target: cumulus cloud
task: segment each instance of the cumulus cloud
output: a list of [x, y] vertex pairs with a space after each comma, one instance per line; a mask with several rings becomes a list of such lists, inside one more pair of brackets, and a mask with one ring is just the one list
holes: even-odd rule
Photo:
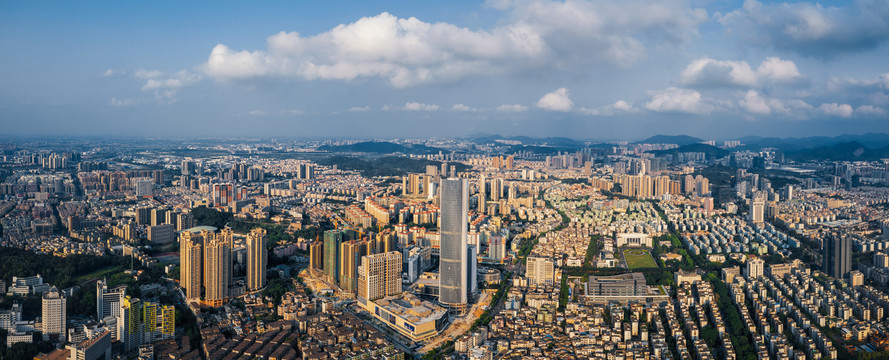
[[772, 109], [766, 102], [757, 92], [753, 90], [749, 90], [746, 94], [744, 99], [740, 101], [740, 105], [749, 112], [755, 114], [766, 115], [770, 114]]
[[889, 8], [884, 1], [853, 1], [842, 7], [824, 6], [812, 2], [774, 3], [764, 4], [755, 0], [746, 0], [741, 8], [722, 16], [718, 16], [719, 21], [727, 28], [728, 32], [751, 44], [782, 49], [788, 49], [804, 55], [823, 58], [830, 58], [846, 53], [870, 50], [889, 40]]
[[573, 107], [573, 103], [570, 99], [568, 91], [566, 88], [560, 88], [552, 92], [546, 94], [538, 100], [536, 107], [546, 110], [565, 112], [570, 111]]
[[691, 62], [681, 74], [680, 78], [683, 83], [687, 85], [718, 86], [730, 85], [735, 86], [752, 86], [756, 84], [756, 75], [747, 62], [743, 61], [722, 61], [705, 57]]
[[633, 104], [623, 100], [619, 100], [614, 103], [602, 107], [596, 108], [591, 109], [582, 107], [577, 110], [584, 114], [602, 116], [610, 116], [621, 113], [632, 113], [640, 111]]
[[476, 108], [472, 107], [462, 104], [456, 104], [452, 106], [451, 110], [455, 111], [464, 112], [476, 112], [479, 110]]
[[138, 69], [134, 74], [135, 77], [146, 81], [142, 88], [143, 91], [152, 91], [156, 99], [159, 103], [170, 103], [175, 101], [176, 95], [181, 88], [189, 86], [201, 80], [202, 76], [198, 74], [185, 70], [170, 74], [157, 70]]
[[825, 103], [820, 106], [820, 110], [821, 110], [826, 114], [833, 116], [844, 117], [849, 117], [853, 114], [853, 109], [851, 105], [847, 104], [829, 103]]
[[695, 114], [709, 114], [712, 110], [712, 106], [704, 102], [700, 93], [694, 90], [672, 87], [661, 90], [652, 92], [652, 99], [646, 104], [646, 108], [653, 111], [662, 112], [679, 112]]
[[757, 77], [759, 78], [770, 79], [781, 82], [786, 82], [793, 81], [801, 77], [800, 73], [794, 62], [789, 60], [784, 60], [777, 57], [768, 57], [762, 62], [757, 70]]
[[370, 111], [372, 110], [370, 106], [365, 106], [363, 107], [352, 107], [347, 111], [351, 112], [365, 112]]
[[496, 110], [498, 112], [522, 112], [528, 110], [528, 107], [518, 104], [505, 104], [497, 107]]
[[863, 115], [867, 116], [874, 115], [883, 115], [887, 113], [884, 109], [876, 107], [872, 105], [861, 105], [854, 110], [855, 114]]
[[201, 68], [206, 75], [219, 80], [248, 80], [264, 78], [276, 78], [352, 80], [367, 78], [382, 78], [395, 87], [404, 87], [427, 83], [453, 82], [471, 75], [484, 75], [505, 71], [551, 68], [554, 63], [563, 70], [586, 72], [591, 63], [626, 66], [645, 55], [645, 41], [650, 39], [673, 44], [685, 42], [696, 34], [698, 26], [707, 20], [706, 10], [691, 7], [687, 0], [673, 0], [655, 3], [639, 0], [608, 3], [582, 0], [557, 1], [539, 0], [508, 3], [500, 8], [511, 13], [511, 21], [491, 29], [473, 30], [442, 22], [428, 23], [415, 18], [400, 18], [388, 13], [363, 18], [351, 23], [339, 25], [328, 31], [308, 37], [294, 32], [281, 32], [268, 38], [266, 48], [259, 50], [234, 50], [223, 44], [216, 45]]
[[404, 105], [403, 109], [407, 111], [435, 111], [439, 110], [439, 106], [434, 104], [426, 104], [415, 102], [409, 102]]
[[682, 83], [686, 85], [703, 86], [731, 86], [752, 87], [763, 81], [770, 81], [787, 83], [799, 80], [801, 75], [794, 62], [776, 57], [769, 57], [763, 60], [756, 71], [745, 61], [718, 60], [705, 57], [693, 61], [684, 69], [680, 76]]
[[863, 79], [859, 79], [848, 77], [841, 78], [833, 77], [828, 80], [827, 86], [830, 91], [840, 91], [852, 87], [880, 91], [889, 91], [889, 73], [884, 73], [873, 78]]

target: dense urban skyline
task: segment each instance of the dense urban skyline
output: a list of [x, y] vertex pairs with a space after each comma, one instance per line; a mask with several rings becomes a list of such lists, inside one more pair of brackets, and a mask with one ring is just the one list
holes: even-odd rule
[[57, 3], [7, 2], [0, 13], [0, 43], [6, 55], [0, 58], [0, 115], [7, 135], [129, 135], [170, 136], [193, 134], [212, 136], [463, 136], [479, 133], [605, 138], [643, 138], [660, 132], [719, 138], [748, 135], [802, 136], [889, 131], [886, 121], [889, 102], [889, 71], [885, 64], [889, 34], [889, 6], [879, 1], [831, 2], [671, 2], [503, 1], [415, 4], [410, 2], [314, 4], [183, 4]]

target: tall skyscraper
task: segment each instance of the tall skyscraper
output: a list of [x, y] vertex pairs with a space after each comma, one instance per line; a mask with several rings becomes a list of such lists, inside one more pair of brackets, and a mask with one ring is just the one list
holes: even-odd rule
[[213, 234], [204, 240], [203, 272], [202, 276], [204, 281], [204, 302], [209, 306], [222, 306], [227, 299], [229, 287], [231, 283], [232, 273], [232, 258], [231, 254], [232, 246], [232, 236], [231, 231], [227, 229], [223, 229], [218, 234]]
[[44, 293], [42, 297], [42, 310], [41, 314], [43, 334], [45, 338], [51, 336], [58, 336], [60, 341], [64, 341], [67, 332], [66, 321], [66, 297], [54, 285], [50, 290]]
[[126, 295], [126, 285], [120, 285], [112, 289], [108, 289], [106, 280], [98, 280], [97, 285], [96, 301], [97, 307], [97, 318], [101, 320], [109, 316], [116, 317], [120, 315], [120, 305]]
[[480, 175], [478, 185], [479, 189], [478, 200], [478, 212], [481, 214], [485, 214], [486, 198], [486, 189], [487, 183], [485, 175]]
[[367, 244], [363, 241], [352, 240], [341, 244], [341, 249], [339, 255], [340, 264], [339, 268], [340, 270], [339, 284], [343, 291], [350, 294], [354, 294], [357, 290], [358, 270], [362, 256], [367, 255]]
[[362, 257], [358, 272], [358, 290], [359, 302], [362, 299], [371, 301], [392, 295], [401, 294], [401, 283], [402, 255], [400, 251], [391, 252], [369, 255]]
[[440, 303], [461, 311], [465, 308], [468, 302], [468, 270], [467, 236], [468, 214], [468, 183], [466, 179], [448, 178], [441, 181], [440, 201], [441, 205], [441, 214], [440, 218], [441, 228], [440, 255]]
[[824, 264], [823, 271], [834, 278], [839, 279], [846, 277], [851, 270], [851, 257], [852, 243], [851, 239], [847, 237], [843, 238], [834, 235], [830, 235], [825, 238], [823, 246]]
[[323, 269], [328, 281], [335, 284], [339, 279], [339, 256], [340, 246], [343, 240], [343, 232], [335, 230], [326, 230], [324, 234], [323, 253], [324, 251]]
[[267, 240], [267, 231], [262, 228], [253, 228], [247, 237], [247, 286], [249, 291], [257, 290], [265, 286], [266, 282], [266, 271], [268, 260], [267, 250], [266, 246]]
[[323, 243], [316, 240], [309, 245], [310, 253], [310, 268], [319, 270], [323, 269]]
[[180, 236], [180, 285], [183, 289], [187, 298], [196, 300], [201, 298], [202, 274], [203, 239], [206, 233], [208, 237], [210, 232], [194, 233], [185, 230]]

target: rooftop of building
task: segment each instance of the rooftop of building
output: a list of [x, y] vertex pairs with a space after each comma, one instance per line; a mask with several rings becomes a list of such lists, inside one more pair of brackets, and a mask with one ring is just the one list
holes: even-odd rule
[[402, 317], [408, 321], [415, 324], [425, 323], [430, 321], [434, 321], [447, 313], [446, 309], [430, 302], [421, 300], [412, 294], [407, 293], [399, 295], [391, 296], [374, 301], [374, 303], [397, 315]]

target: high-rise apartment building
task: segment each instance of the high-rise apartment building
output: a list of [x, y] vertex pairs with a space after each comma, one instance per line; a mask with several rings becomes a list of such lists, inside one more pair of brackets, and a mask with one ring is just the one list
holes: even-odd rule
[[177, 216], [176, 231], [180, 231], [194, 227], [194, 221], [193, 214], [189, 213], [179, 213]]
[[349, 294], [353, 294], [357, 291], [358, 269], [362, 256], [368, 255], [367, 243], [359, 240], [346, 241], [342, 243], [339, 255], [339, 270], [340, 268], [339, 284], [343, 291]]
[[389, 252], [364, 256], [358, 270], [358, 292], [359, 302], [364, 300], [371, 301], [376, 300], [387, 296], [401, 294], [401, 283], [402, 255], [400, 251]]
[[214, 307], [223, 305], [228, 297], [228, 292], [232, 277], [232, 235], [230, 230], [225, 229], [204, 239], [203, 265], [204, 303]]
[[247, 289], [253, 291], [263, 288], [266, 283], [266, 270], [268, 261], [267, 240], [267, 231], [262, 228], [253, 228], [247, 237]]
[[765, 263], [763, 259], [758, 257], [751, 257], [747, 262], [745, 270], [745, 276], [749, 279], [756, 279], [764, 274]]
[[140, 225], [149, 225], [151, 221], [151, 217], [152, 209], [148, 207], [142, 207], [136, 209], [135, 214], [136, 223]]
[[117, 330], [125, 352], [133, 352], [141, 345], [174, 338], [175, 328], [175, 308], [171, 305], [161, 305], [154, 302], [141, 300], [137, 298], [126, 297], [120, 305], [121, 310], [116, 322]]
[[64, 341], [67, 332], [66, 321], [66, 296], [54, 286], [42, 295], [42, 310], [41, 314], [42, 324], [42, 330], [45, 338], [54, 336], [58, 336], [60, 341]]
[[168, 211], [167, 209], [162, 209], [156, 208], [151, 210], [151, 226], [155, 226], [164, 224], [166, 219], [166, 215]]
[[202, 276], [202, 264], [204, 235], [209, 236], [209, 232], [199, 233], [194, 233], [187, 231], [183, 231], [180, 236], [180, 285], [184, 290], [186, 297], [190, 300], [198, 300], [201, 298]]
[[469, 269], [467, 247], [468, 203], [468, 183], [466, 179], [449, 178], [441, 180], [440, 202], [441, 222], [440, 261], [440, 302], [454, 309], [461, 311], [465, 308], [468, 302], [468, 293], [469, 289], [468, 278]]
[[554, 263], [552, 259], [544, 257], [528, 256], [526, 262], [526, 276], [531, 284], [542, 285], [554, 285]]
[[761, 198], [755, 198], [751, 203], [749, 213], [749, 221], [754, 224], [758, 224], [763, 223], [764, 219], [765, 209], [765, 201]]
[[309, 245], [310, 261], [310, 268], [313, 269], [322, 270], [324, 258], [323, 243], [316, 240]]
[[852, 241], [850, 238], [830, 235], [825, 238], [823, 246], [823, 256], [824, 262], [823, 271], [830, 276], [839, 279], [846, 277], [851, 270], [852, 263], [851, 259]]

